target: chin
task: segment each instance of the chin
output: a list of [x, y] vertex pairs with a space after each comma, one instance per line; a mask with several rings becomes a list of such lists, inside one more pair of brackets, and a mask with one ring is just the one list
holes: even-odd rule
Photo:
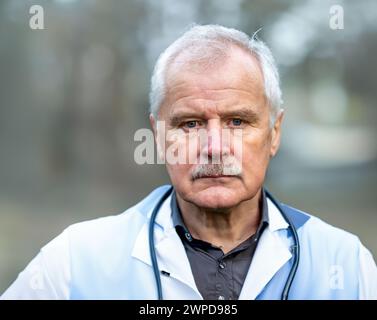
[[206, 186], [198, 190], [197, 191], [195, 187], [189, 201], [200, 207], [210, 209], [228, 209], [238, 205], [243, 199], [241, 189], [228, 186], [220, 185], [215, 185], [211, 186]]

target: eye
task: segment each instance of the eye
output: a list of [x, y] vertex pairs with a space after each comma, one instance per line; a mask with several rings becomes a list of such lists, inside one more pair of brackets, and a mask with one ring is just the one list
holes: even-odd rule
[[194, 120], [189, 121], [185, 122], [185, 124], [184, 124], [186, 128], [194, 128], [198, 125], [198, 121]]
[[242, 120], [237, 118], [235, 118], [231, 120], [231, 124], [235, 126], [239, 126], [242, 125]]

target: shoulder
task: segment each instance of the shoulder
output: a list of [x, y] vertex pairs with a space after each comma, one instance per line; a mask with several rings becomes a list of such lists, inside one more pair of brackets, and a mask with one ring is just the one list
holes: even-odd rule
[[126, 210], [120, 214], [102, 217], [91, 220], [80, 222], [69, 226], [65, 231], [69, 239], [77, 244], [77, 241], [92, 242], [93, 241], [99, 245], [102, 242], [107, 239], [111, 240], [113, 242], [118, 240], [122, 241], [125, 237], [129, 238], [135, 236], [148, 219], [150, 212], [152, 211], [155, 204], [164, 192], [170, 187], [168, 186], [162, 186], [155, 189], [139, 202]]
[[358, 250], [361, 244], [358, 236], [338, 227], [332, 225], [313, 215], [287, 205], [283, 204], [284, 210], [295, 226], [298, 230], [300, 237], [311, 242], [315, 241], [320, 245], [325, 246], [322, 248], [337, 248], [352, 249]]

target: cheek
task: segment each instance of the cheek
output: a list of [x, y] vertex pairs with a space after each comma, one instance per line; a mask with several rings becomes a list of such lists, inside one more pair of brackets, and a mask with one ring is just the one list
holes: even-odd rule
[[191, 166], [186, 164], [177, 164], [173, 165], [169, 164], [166, 164], [167, 171], [169, 176], [171, 180], [174, 185], [190, 183], [190, 178]]
[[244, 140], [243, 147], [242, 158], [242, 162], [245, 176], [249, 175], [256, 176], [264, 176], [266, 170], [269, 162], [270, 146], [269, 139], [265, 135], [258, 137], [250, 137]]
[[[166, 139], [163, 143], [165, 148], [164, 153], [166, 163], [171, 164], [178, 164], [183, 165], [189, 163], [196, 163], [200, 149], [200, 139], [194, 134], [189, 134], [185, 133], [182, 129], [177, 129], [175, 130], [168, 130], [166, 135]], [[186, 170], [182, 168], [174, 168], [170, 169], [176, 171]]]

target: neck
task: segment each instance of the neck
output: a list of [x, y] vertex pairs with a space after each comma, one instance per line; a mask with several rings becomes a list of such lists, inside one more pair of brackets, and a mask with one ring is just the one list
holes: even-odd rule
[[235, 207], [224, 210], [214, 210], [199, 207], [192, 203], [184, 200], [177, 194], [177, 201], [181, 211], [184, 222], [193, 237], [210, 243], [221, 248], [225, 254], [247, 239], [255, 233], [261, 220], [262, 196], [261, 188], [254, 197], [248, 200], [242, 202]]

